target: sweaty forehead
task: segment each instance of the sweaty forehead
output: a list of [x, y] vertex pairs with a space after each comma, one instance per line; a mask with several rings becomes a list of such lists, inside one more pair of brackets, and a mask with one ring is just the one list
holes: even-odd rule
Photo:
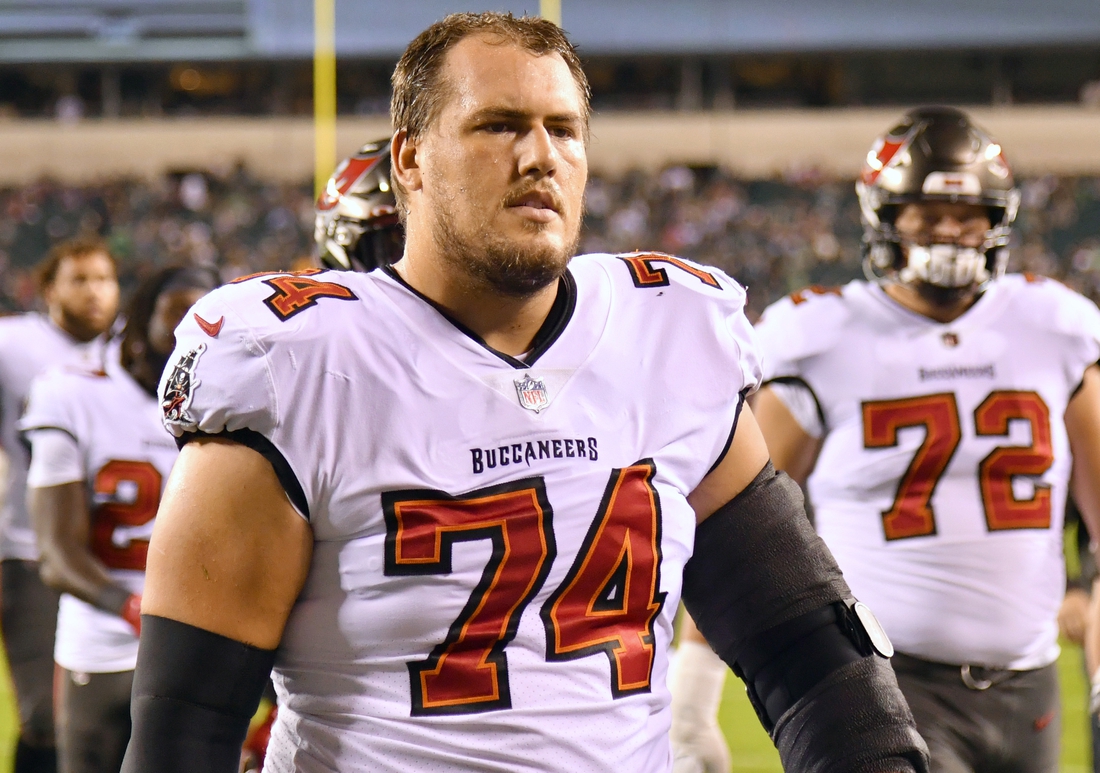
[[448, 93], [444, 110], [454, 110], [463, 115], [489, 109], [497, 109], [535, 114], [570, 115], [582, 116], [583, 108], [580, 91], [564, 59], [555, 52], [539, 55], [532, 54], [511, 41], [486, 35], [474, 35], [461, 40], [447, 53], [441, 73]]

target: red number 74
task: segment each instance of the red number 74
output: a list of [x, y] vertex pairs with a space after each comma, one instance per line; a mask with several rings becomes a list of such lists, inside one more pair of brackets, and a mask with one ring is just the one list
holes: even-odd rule
[[[488, 539], [493, 549], [476, 587], [444, 639], [425, 660], [408, 663], [413, 716], [483, 712], [511, 707], [506, 648], [515, 636], [522, 612], [542, 587], [556, 554], [551, 511], [542, 477], [532, 477], [454, 497], [432, 489], [384, 493], [383, 506], [386, 522], [385, 573], [390, 576], [450, 574], [454, 543]], [[611, 692], [616, 697], [649, 690], [654, 656], [653, 623], [666, 597], [659, 589], [660, 547], [660, 506], [652, 481], [654, 464], [645, 459], [629, 467], [613, 470], [598, 512], [565, 579], [540, 612], [547, 634], [547, 660], [569, 660], [604, 653], [611, 663]]]

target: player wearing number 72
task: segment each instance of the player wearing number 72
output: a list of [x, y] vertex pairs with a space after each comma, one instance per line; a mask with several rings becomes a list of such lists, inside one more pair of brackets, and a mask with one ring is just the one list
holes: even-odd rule
[[868, 263], [885, 274], [881, 282], [802, 291], [767, 308], [757, 329], [766, 361], [764, 386], [753, 407], [776, 463], [807, 483], [818, 531], [835, 555], [855, 594], [874, 608], [895, 646], [894, 669], [932, 754], [932, 770], [967, 771], [1010, 761], [1013, 771], [1058, 770], [1057, 615], [1064, 591], [1062, 520], [1069, 482], [1092, 535], [1100, 533], [1100, 313], [1092, 303], [1052, 279], [1003, 273], [1008, 233], [1019, 197], [999, 146], [958, 110], [927, 108], [912, 112], [872, 148], [859, 187], [867, 233]]

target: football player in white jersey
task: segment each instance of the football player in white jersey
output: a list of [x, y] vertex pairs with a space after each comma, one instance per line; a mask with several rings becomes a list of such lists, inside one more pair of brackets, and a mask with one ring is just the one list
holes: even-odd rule
[[59, 596], [40, 581], [34, 535], [25, 503], [25, 484], [29, 455], [18, 439], [16, 424], [23, 409], [32, 379], [49, 367], [69, 361], [100, 361], [105, 335], [116, 316], [119, 292], [114, 261], [104, 242], [83, 239], [57, 244], [38, 268], [38, 278], [46, 313], [28, 313], [0, 319], [0, 443], [9, 460], [3, 509], [0, 517], [0, 619], [19, 712], [20, 732], [15, 755], [15, 773], [52, 773], [56, 770], [52, 695], [54, 634]]
[[667, 655], [680, 590], [710, 641], [753, 685], [789, 770], [924, 771], [924, 750], [884, 654], [891, 648], [865, 607], [853, 600], [830, 556], [801, 518], [796, 486], [773, 469], [743, 395], [755, 387], [759, 372], [742, 289], [720, 272], [658, 254], [571, 256], [577, 240], [587, 171], [588, 88], [576, 53], [560, 29], [547, 21], [488, 13], [453, 15], [427, 29], [407, 48], [394, 74], [392, 179], [407, 231], [402, 260], [370, 274], [320, 271], [254, 277], [210, 294], [177, 331], [177, 350], [161, 388], [165, 421], [184, 445], [164, 495], [150, 549], [134, 695], [134, 730], [123, 771], [233, 770], [240, 741], [273, 662], [280, 707], [265, 766], [267, 771], [669, 771]]
[[173, 331], [192, 304], [219, 283], [213, 271], [199, 268], [166, 268], [153, 275], [139, 287], [129, 308], [120, 347], [112, 347], [101, 367], [71, 366], [49, 370], [35, 379], [20, 427], [33, 449], [27, 483], [29, 505], [37, 533], [42, 578], [62, 594], [56, 636], [58, 757], [60, 773], [118, 773], [130, 731], [129, 705], [133, 670], [137, 656], [140, 602], [148, 544], [162, 489], [177, 455], [176, 445], [161, 424], [155, 387], [174, 344]]
[[832, 550], [856, 595], [872, 604], [897, 649], [894, 668], [932, 755], [932, 771], [1056, 771], [1059, 758], [1059, 728], [1057, 615], [1065, 587], [1062, 542], [1063, 513], [1069, 482], [1091, 533], [1100, 531], [1100, 313], [1093, 304], [1055, 281], [1027, 275], [1003, 275], [1018, 194], [1001, 148], [957, 109], [925, 108], [912, 111], [872, 147], [857, 185], [866, 232], [867, 264], [883, 278], [834, 289], [811, 288], [769, 306], [758, 326], [766, 381], [753, 407], [774, 460], [798, 480], [807, 478], [818, 531]]

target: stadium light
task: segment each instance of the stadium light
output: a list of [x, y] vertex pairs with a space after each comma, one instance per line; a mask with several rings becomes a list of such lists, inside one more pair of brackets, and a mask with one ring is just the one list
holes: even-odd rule
[[561, 0], [540, 0], [540, 16], [545, 19], [551, 21], [558, 26], [562, 27], [561, 6]]
[[318, 197], [336, 165], [336, 117], [337, 109], [335, 31], [335, 0], [314, 0], [314, 125], [315, 147], [315, 176], [314, 197]]

